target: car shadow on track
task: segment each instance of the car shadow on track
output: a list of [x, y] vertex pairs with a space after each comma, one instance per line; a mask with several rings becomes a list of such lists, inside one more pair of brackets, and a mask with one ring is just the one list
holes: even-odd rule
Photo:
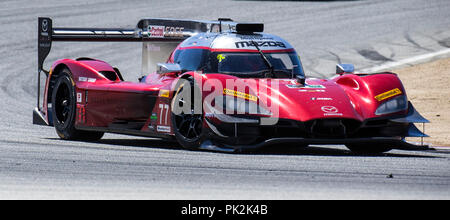
[[101, 144], [103, 144], [121, 146], [135, 147], [150, 148], [158, 149], [177, 150], [183, 150], [183, 148], [175, 141], [162, 140], [154, 139], [102, 139], [94, 143]]
[[354, 157], [394, 157], [417, 158], [438, 158], [432, 155], [414, 154], [410, 152], [406, 151], [395, 151], [395, 150], [384, 153], [368, 154], [360, 154], [352, 152], [344, 147], [340, 148], [323, 146], [311, 145], [312, 146], [304, 147], [280, 146], [270, 146], [254, 152], [252, 152], [253, 154], [270, 155], [295, 155], [302, 156], [300, 155], [311, 156], [331, 156]]
[[[82, 143], [86, 143], [86, 146], [89, 146], [89, 144], [98, 145], [98, 144], [103, 145], [110, 145], [127, 147], [144, 148], [160, 149], [175, 150], [183, 150], [176, 141], [171, 141], [155, 139], [102, 139], [98, 141], [81, 141], [77, 140], [67, 141], [65, 142]], [[58, 138], [46, 138], [44, 139], [51, 140], [56, 140], [60, 141], [62, 139]]]
[[[408, 153], [408, 151], [398, 151], [376, 154], [357, 154], [348, 150], [343, 147], [341, 148], [321, 146], [312, 145], [307, 147], [283, 146], [271, 146], [252, 151], [237, 153], [234, 154], [271, 155], [280, 155], [303, 156], [326, 156], [359, 157], [398, 157], [421, 158], [438, 158], [438, 156]], [[121, 146], [141, 148], [162, 149], [168, 150], [189, 151], [189, 150], [184, 149], [175, 141], [160, 140], [156, 139], [151, 140], [145, 139], [103, 139], [96, 142], [87, 142], [90, 143]], [[205, 151], [197, 151], [201, 153]], [[221, 153], [220, 151], [215, 153]]]

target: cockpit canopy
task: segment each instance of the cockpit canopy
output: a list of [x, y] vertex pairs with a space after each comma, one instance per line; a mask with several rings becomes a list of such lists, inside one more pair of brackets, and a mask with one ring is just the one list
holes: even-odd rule
[[[302, 65], [297, 54], [290, 44], [277, 36], [266, 34], [252, 34], [220, 33], [216, 34], [208, 33], [199, 34], [186, 40], [179, 45], [171, 57], [171, 61], [180, 65], [181, 69], [188, 71], [201, 71], [204, 73], [219, 73], [248, 78], [257, 78], [267, 76], [267, 72], [273, 72], [273, 78], [292, 78], [297, 75], [304, 76]], [[270, 69], [269, 62], [273, 70]], [[268, 63], [264, 60], [267, 59]]]

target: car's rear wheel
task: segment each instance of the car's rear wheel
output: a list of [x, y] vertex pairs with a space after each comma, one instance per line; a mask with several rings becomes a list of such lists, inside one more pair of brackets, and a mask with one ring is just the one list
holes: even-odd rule
[[61, 139], [68, 140], [76, 140], [95, 141], [101, 139], [104, 134], [103, 132], [83, 131], [78, 130], [75, 128], [76, 110], [76, 98], [74, 84], [72, 79], [70, 70], [64, 69], [60, 71], [52, 92], [52, 109], [53, 107], [52, 115], [55, 129], [58, 135]]
[[346, 147], [353, 152], [359, 154], [377, 154], [387, 152], [393, 149], [393, 147], [389, 145], [385, 144], [380, 144], [371, 143], [367, 144], [346, 144]]
[[[198, 149], [204, 139], [204, 133], [203, 122], [204, 118], [201, 110], [201, 106], [195, 104], [195, 98], [202, 98], [198, 94], [199, 90], [195, 87], [195, 83], [191, 80], [183, 80], [179, 83], [177, 91], [172, 101], [172, 123], [174, 130], [175, 137], [182, 147], [192, 150]], [[188, 92], [191, 95], [187, 95]]]

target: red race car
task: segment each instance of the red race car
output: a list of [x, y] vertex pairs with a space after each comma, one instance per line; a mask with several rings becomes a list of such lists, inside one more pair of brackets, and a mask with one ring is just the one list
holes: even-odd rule
[[[327, 79], [306, 78], [299, 56], [291, 45], [280, 37], [263, 32], [263, 23], [241, 23], [226, 19], [210, 21], [155, 19], [141, 19], [135, 29], [64, 28], [53, 28], [51, 18], [38, 18], [38, 102], [33, 114], [33, 124], [54, 126], [59, 137], [66, 140], [99, 140], [105, 132], [174, 139], [187, 149], [201, 149], [231, 152], [254, 149], [269, 145], [292, 144], [303, 146], [310, 144], [344, 144], [354, 152], [377, 153], [395, 149], [427, 149], [427, 146], [408, 144], [404, 137], [426, 137], [413, 123], [428, 123], [408, 101], [404, 87], [396, 74], [388, 72], [369, 74], [355, 74], [353, 64], [337, 64], [337, 76]], [[42, 67], [54, 41], [133, 41], [142, 43], [142, 71], [143, 77], [133, 82], [124, 80], [120, 71], [103, 61], [91, 58], [65, 59], [56, 61], [48, 72]], [[47, 76], [41, 104], [40, 76], [43, 71]]]

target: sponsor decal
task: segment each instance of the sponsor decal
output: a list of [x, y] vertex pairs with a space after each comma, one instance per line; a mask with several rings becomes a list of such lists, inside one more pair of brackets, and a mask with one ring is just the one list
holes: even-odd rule
[[300, 84], [287, 84], [285, 85], [289, 88], [304, 88], [304, 85]]
[[325, 92], [325, 90], [321, 89], [301, 89], [297, 91], [301, 92]]
[[149, 25], [148, 28], [148, 37], [151, 38], [155, 38], [174, 37], [182, 37], [184, 36], [183, 31], [184, 31], [184, 27], [159, 26], [155, 25]]
[[157, 128], [157, 132], [159, 132], [170, 133], [171, 129], [169, 126], [164, 126], [158, 125]]
[[183, 37], [184, 35], [183, 33], [184, 27], [166, 27], [165, 30], [164, 36], [169, 37]]
[[[256, 43], [258, 47], [277, 47], [286, 48], [286, 46], [283, 42], [277, 41], [257, 41], [259, 42], [254, 42]], [[235, 42], [236, 48], [254, 47], [255, 47], [254, 43], [251, 41], [241, 41], [239, 42]]]
[[311, 85], [307, 84], [306, 86], [305, 84], [305, 88], [317, 88], [315, 89], [319, 88], [323, 89], [326, 87], [322, 85]]
[[153, 38], [164, 38], [164, 31], [165, 27], [163, 26], [159, 26], [149, 25], [148, 28], [148, 37]]
[[296, 84], [296, 81], [295, 84], [287, 84], [285, 85], [289, 88], [295, 88], [312, 89], [323, 89], [326, 87], [322, 85], [308, 85]]
[[245, 40], [273, 40], [273, 38], [271, 37], [256, 35], [237, 35], [240, 39]]
[[78, 80], [81, 82], [88, 82], [92, 83], [96, 82], [96, 79], [94, 78], [81, 77], [80, 76]]
[[223, 60], [227, 57], [226, 56], [222, 54], [218, 54], [217, 57], [217, 61], [218, 59], [219, 63], [223, 61], [221, 60]]
[[86, 113], [85, 106], [83, 105], [77, 104], [77, 115], [76, 117], [78, 122], [83, 124], [86, 123]]
[[159, 97], [163, 97], [168, 98], [170, 94], [170, 91], [168, 90], [161, 89], [159, 92]]
[[337, 113], [338, 111], [338, 109], [336, 107], [332, 106], [322, 106], [321, 109], [323, 112], [328, 113]]
[[390, 90], [386, 92], [380, 94], [374, 97], [377, 101], [382, 101], [391, 97], [402, 94], [402, 92], [399, 88], [395, 88], [395, 89]]
[[223, 94], [240, 98], [253, 101], [257, 101], [257, 97], [246, 93], [233, 90], [227, 89], [226, 88], [223, 90]]
[[150, 118], [152, 121], [156, 121], [158, 118], [157, 113], [152, 113], [152, 114]]
[[40, 42], [39, 47], [49, 47], [52, 45], [49, 43], [41, 43]]
[[[41, 25], [41, 31], [40, 35], [46, 37], [45, 40], [49, 40], [47, 39], [49, 36], [49, 32], [48, 34], [49, 28], [49, 21], [47, 19], [43, 19]], [[45, 44], [40, 44], [41, 47], [49, 47], [50, 45], [50, 43], [43, 43]], [[43, 39], [45, 38], [40, 38]]]
[[81, 103], [82, 101], [82, 93], [77, 93], [77, 103]]
[[48, 21], [49, 20], [45, 19], [43, 21], [42, 19], [41, 29], [42, 27], [42, 32], [47, 32], [48, 30]]
[[343, 114], [338, 112], [340, 111], [334, 106], [322, 106], [321, 109], [324, 113], [324, 116], [342, 116]]
[[332, 98], [320, 97], [312, 97], [311, 100], [316, 101], [329, 101], [334, 100]]

